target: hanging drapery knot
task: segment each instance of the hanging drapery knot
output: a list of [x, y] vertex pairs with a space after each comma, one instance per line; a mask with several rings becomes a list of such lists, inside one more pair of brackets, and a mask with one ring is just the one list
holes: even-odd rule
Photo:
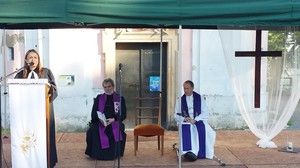
[[260, 139], [256, 144], [258, 147], [263, 148], [277, 148], [277, 146], [273, 141], [264, 139]]

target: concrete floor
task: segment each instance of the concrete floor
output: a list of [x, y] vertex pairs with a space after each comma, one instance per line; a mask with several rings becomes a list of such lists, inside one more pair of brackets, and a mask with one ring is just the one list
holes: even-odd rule
[[[177, 142], [177, 131], [167, 131], [165, 134], [165, 140], [164, 155], [160, 156], [160, 151], [157, 150], [157, 144], [156, 137], [145, 138], [140, 137], [139, 148], [137, 156], [134, 156], [133, 149], [133, 131], [127, 131], [128, 138], [127, 139], [125, 153], [122, 158], [111, 161], [101, 161], [91, 159], [84, 154], [86, 145], [85, 140], [85, 133], [57, 133], [57, 143], [58, 161], [57, 168], [89, 168], [112, 167], [156, 167], [169, 168], [180, 167], [175, 149], [173, 150], [172, 145]], [[272, 140], [277, 144], [278, 148], [276, 149], [263, 149], [256, 146], [257, 138], [248, 130], [223, 130], [221, 131], [217, 131], [217, 138], [215, 146], [215, 155], [222, 159], [226, 163], [226, 167], [233, 168], [282, 168], [286, 167], [291, 168], [300, 168], [300, 153], [293, 153], [281, 152], [278, 150], [286, 145], [286, 137], [292, 137], [294, 146], [296, 148], [300, 149], [300, 130], [284, 130]], [[181, 167], [206, 167], [211, 168], [220, 167], [218, 162], [216, 160], [200, 159], [194, 162], [187, 162], [182, 159], [181, 163]], [[11, 160], [10, 141], [9, 136], [3, 139], [3, 147], [2, 168], [8, 168], [12, 166]]]

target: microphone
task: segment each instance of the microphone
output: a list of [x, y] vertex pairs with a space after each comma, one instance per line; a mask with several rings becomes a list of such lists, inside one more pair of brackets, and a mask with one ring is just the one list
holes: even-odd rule
[[119, 70], [121, 73], [122, 69], [123, 66], [121, 62], [119, 65]]
[[27, 66], [31, 66], [34, 65], [34, 62], [29, 62], [31, 63], [27, 63]]

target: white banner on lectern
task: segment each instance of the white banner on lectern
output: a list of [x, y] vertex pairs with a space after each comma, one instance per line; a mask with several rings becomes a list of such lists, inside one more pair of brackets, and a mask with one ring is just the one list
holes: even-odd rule
[[47, 168], [47, 152], [46, 129], [46, 119], [45, 84], [9, 84], [9, 99], [11, 134], [12, 167], [15, 168], [34, 168], [32, 167]]

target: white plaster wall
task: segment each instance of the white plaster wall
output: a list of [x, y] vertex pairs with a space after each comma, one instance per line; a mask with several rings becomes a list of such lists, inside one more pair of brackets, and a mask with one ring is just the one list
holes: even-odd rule
[[192, 54], [192, 31], [191, 29], [187, 29], [182, 31], [182, 75], [183, 73], [181, 80], [181, 94], [182, 96], [183, 92], [184, 94], [182, 85], [184, 81], [193, 79], [192, 78], [192, 56], [191, 58]]
[[[3, 38], [4, 30], [0, 29], [0, 52], [1, 50], [0, 55], [0, 78], [3, 77], [4, 73], [3, 74], [4, 68], [4, 56], [2, 55], [3, 47]], [[1, 102], [0, 100], [1, 105], [0, 109], [1, 113], [1, 123], [0, 127], [2, 128], [3, 122], [3, 118], [6, 117], [2, 114], [2, 110], [3, 112], [5, 108], [6, 109], [4, 105], [4, 100], [3, 89], [2, 82], [0, 82], [0, 98]]]
[[[57, 131], [63, 130], [64, 132], [71, 131], [85, 130], [91, 117], [91, 110], [93, 103], [93, 99], [98, 93], [102, 91], [101, 82], [97, 82], [100, 80], [101, 68], [101, 58], [99, 50], [97, 37], [101, 30], [91, 29], [58, 29], [56, 30], [49, 30], [49, 47], [50, 67], [54, 74], [58, 88], [58, 97], [55, 101], [55, 112]], [[75, 84], [72, 86], [66, 86], [59, 78], [60, 75], [75, 75]]]
[[[182, 32], [182, 70], [181, 83], [177, 89], [181, 90], [181, 96], [183, 93], [182, 83], [186, 80], [192, 80], [195, 86], [194, 91], [195, 91], [206, 97], [207, 102], [210, 114], [209, 122], [214, 129], [241, 129], [247, 127], [238, 109], [229, 79], [222, 46], [218, 30], [190, 30], [184, 29]], [[245, 40], [249, 43], [253, 42], [251, 40]], [[249, 38], [247, 35], [245, 39]], [[240, 41], [244, 40], [242, 37]]]
[[[193, 49], [197, 50], [199, 49], [200, 51], [194, 53], [200, 53], [200, 58], [198, 63], [194, 63], [193, 80], [201, 82], [197, 86], [196, 84], [195, 91], [199, 91], [202, 95], [206, 97], [207, 103], [210, 113], [209, 123], [216, 129], [241, 129], [246, 127], [246, 124], [243, 119], [239, 111], [229, 78], [226, 65], [222, 46], [221, 41], [218, 30], [196, 30], [198, 34], [192, 37], [199, 40], [193, 40], [200, 45], [198, 49], [194, 43]], [[253, 38], [248, 36], [241, 38], [241, 42], [246, 43], [253, 42], [250, 40], [246, 40], [246, 38]], [[199, 55], [193, 55], [193, 57], [199, 57]], [[199, 67], [201, 69], [198, 71]]]

